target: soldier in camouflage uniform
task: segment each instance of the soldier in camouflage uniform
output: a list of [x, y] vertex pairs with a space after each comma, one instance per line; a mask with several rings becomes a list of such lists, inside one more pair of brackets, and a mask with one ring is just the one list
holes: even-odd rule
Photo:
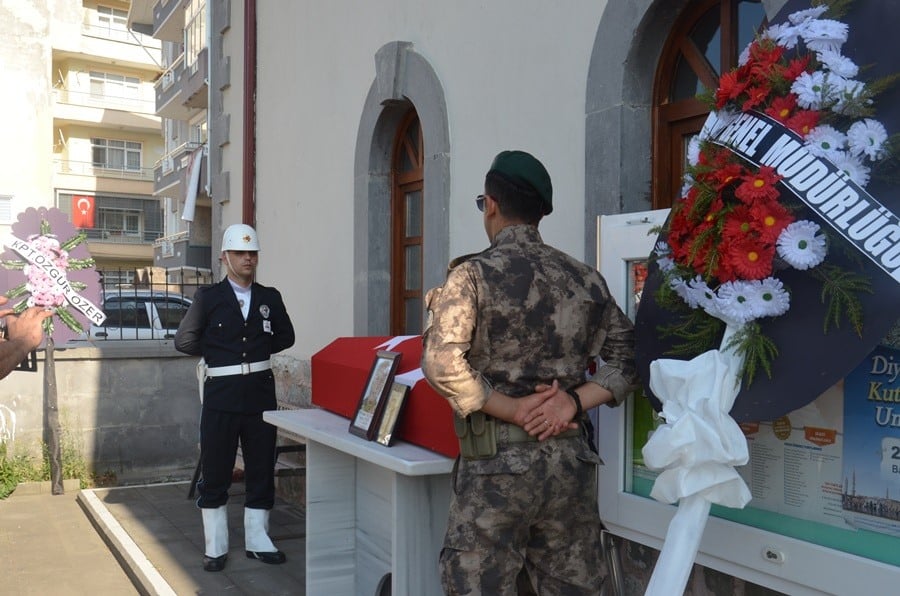
[[[423, 370], [430, 384], [447, 399], [457, 415], [457, 434], [466, 437], [487, 427], [493, 430], [495, 444], [468, 446], [461, 437], [461, 455], [453, 477], [453, 494], [447, 531], [440, 559], [443, 588], [447, 594], [516, 595], [516, 579], [524, 568], [537, 594], [598, 595], [604, 574], [596, 485], [596, 467], [600, 462], [583, 433], [584, 410], [602, 404], [619, 405], [636, 385], [632, 325], [611, 296], [599, 272], [543, 242], [536, 225], [552, 208], [552, 187], [548, 173], [539, 161], [524, 151], [504, 151], [496, 157], [485, 179], [485, 194], [477, 198], [491, 246], [483, 252], [454, 262], [444, 285], [428, 293], [429, 324], [424, 336]], [[585, 370], [597, 355], [604, 361], [586, 382]]]

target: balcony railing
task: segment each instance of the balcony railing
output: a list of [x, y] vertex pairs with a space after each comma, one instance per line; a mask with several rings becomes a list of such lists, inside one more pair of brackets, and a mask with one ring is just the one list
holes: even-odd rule
[[118, 229], [98, 228], [82, 228], [90, 242], [92, 240], [106, 243], [119, 244], [149, 244], [154, 243], [162, 236], [162, 231], [145, 230], [135, 232]]
[[203, 143], [190, 141], [192, 142], [184, 142], [168, 152], [155, 163], [157, 168], [162, 167], [164, 173], [168, 173], [172, 169], [174, 169], [175, 162], [185, 155], [192, 154], [194, 150], [203, 145]]
[[139, 45], [149, 49], [160, 49], [161, 45], [161, 41], [150, 36], [136, 32], [132, 32], [124, 28], [94, 24], [83, 24], [83, 32], [85, 36], [92, 37], [134, 45]]
[[116, 168], [96, 165], [90, 162], [56, 159], [54, 163], [57, 174], [77, 175], [94, 177], [122, 179], [153, 182], [154, 178], [154, 168]]
[[155, 99], [151, 100], [132, 97], [103, 94], [97, 94], [89, 92], [59, 88], [54, 90], [56, 101], [63, 104], [104, 109], [112, 109], [130, 112], [155, 115]]

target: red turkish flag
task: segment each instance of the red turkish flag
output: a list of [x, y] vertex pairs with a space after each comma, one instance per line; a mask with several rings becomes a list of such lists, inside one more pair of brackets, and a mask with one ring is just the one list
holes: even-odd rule
[[81, 229], [94, 227], [94, 196], [72, 195], [72, 222], [75, 227]]

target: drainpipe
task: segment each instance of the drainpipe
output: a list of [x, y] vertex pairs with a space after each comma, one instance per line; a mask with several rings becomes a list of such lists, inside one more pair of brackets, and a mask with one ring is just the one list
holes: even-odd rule
[[257, 41], [256, 10], [256, 0], [244, 0], [244, 70], [243, 103], [244, 116], [243, 121], [243, 142], [244, 152], [243, 157], [242, 222], [255, 227], [255, 216], [256, 140], [255, 136], [256, 116], [255, 106], [256, 92]]

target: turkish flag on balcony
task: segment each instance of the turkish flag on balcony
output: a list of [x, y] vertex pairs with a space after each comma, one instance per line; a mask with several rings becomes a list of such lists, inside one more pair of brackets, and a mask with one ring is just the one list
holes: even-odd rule
[[95, 198], [92, 196], [72, 195], [72, 222], [75, 227], [81, 229], [94, 227], [94, 220]]

